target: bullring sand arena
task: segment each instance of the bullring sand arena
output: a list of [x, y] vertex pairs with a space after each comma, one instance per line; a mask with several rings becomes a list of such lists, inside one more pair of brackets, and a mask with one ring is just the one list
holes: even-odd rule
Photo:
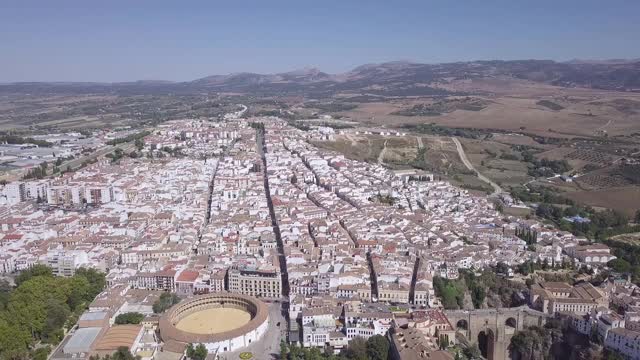
[[269, 310], [266, 304], [254, 297], [232, 293], [221, 292], [199, 295], [186, 299], [175, 305], [160, 317], [159, 322], [160, 336], [164, 342], [163, 350], [182, 354], [189, 343], [200, 343], [205, 345], [210, 352], [225, 352], [236, 351], [260, 340], [268, 330], [269, 324]]
[[189, 315], [180, 320], [175, 326], [179, 330], [196, 334], [212, 334], [233, 330], [247, 324], [251, 319], [251, 314], [243, 310], [232, 308], [212, 308], [203, 310]]

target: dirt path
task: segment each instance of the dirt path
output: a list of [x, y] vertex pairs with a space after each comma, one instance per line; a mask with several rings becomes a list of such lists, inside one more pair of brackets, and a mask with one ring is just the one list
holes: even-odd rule
[[613, 123], [613, 119], [609, 119], [607, 123], [600, 127], [595, 130], [597, 131], [603, 131]]
[[383, 165], [384, 167], [384, 157], [386, 153], [387, 148], [387, 144], [388, 140], [385, 140], [383, 147], [383, 148], [379, 154], [378, 157], [377, 161], [379, 165]]
[[354, 137], [350, 134], [349, 133], [345, 133], [344, 136], [351, 142], [351, 146], [353, 147], [357, 146], [357, 142]]
[[455, 143], [456, 147], [461, 160], [468, 169], [475, 172], [478, 178], [483, 181], [487, 183], [493, 187], [494, 191], [492, 195], [496, 195], [503, 192], [500, 186], [482, 174], [477, 170], [474, 167], [467, 157], [461, 144], [457, 138], [451, 137], [452, 141]]

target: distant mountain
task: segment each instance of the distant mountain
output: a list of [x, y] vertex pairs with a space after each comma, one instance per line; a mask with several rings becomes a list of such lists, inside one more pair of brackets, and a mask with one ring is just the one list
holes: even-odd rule
[[599, 61], [573, 60], [568, 62], [557, 62], [549, 60], [481, 61], [432, 64], [415, 63], [403, 61], [362, 65], [344, 74], [329, 74], [314, 68], [310, 68], [275, 74], [237, 73], [225, 75], [214, 75], [188, 82], [142, 81], [119, 83], [19, 83], [0, 85], [0, 93], [101, 93], [134, 94], [223, 92], [237, 92], [258, 95], [304, 95], [314, 97], [325, 97], [340, 94], [387, 96], [412, 96], [447, 95], [447, 91], [438, 88], [434, 84], [458, 80], [490, 78], [513, 78], [566, 87], [582, 87], [609, 90], [640, 91], [640, 60], [624, 60], [615, 59]]
[[573, 59], [566, 62], [566, 63], [571, 64], [607, 64], [611, 65], [616, 64], [625, 64], [637, 62], [640, 62], [640, 58], [635, 58], [637, 59], [610, 59], [600, 60], [578, 59]]

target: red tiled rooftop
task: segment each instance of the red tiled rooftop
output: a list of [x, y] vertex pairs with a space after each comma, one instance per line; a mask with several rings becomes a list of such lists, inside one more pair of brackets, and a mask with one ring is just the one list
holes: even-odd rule
[[177, 281], [190, 282], [192, 282], [196, 280], [199, 275], [199, 273], [195, 271], [189, 270], [185, 270], [180, 273], [180, 274], [177, 279]]

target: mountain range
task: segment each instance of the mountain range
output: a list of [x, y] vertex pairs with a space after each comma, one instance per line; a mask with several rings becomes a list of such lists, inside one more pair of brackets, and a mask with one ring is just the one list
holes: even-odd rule
[[213, 75], [187, 82], [143, 81], [112, 83], [46, 82], [31, 82], [4, 84], [0, 85], [0, 94], [18, 93], [40, 94], [55, 93], [110, 93], [126, 95], [141, 94], [228, 92], [270, 96], [279, 95], [302, 95], [312, 97], [328, 97], [338, 94], [389, 96], [411, 96], [444, 95], [451, 93], [435, 85], [454, 81], [474, 79], [517, 79], [564, 87], [577, 87], [624, 91], [640, 91], [640, 59], [630, 60], [613, 59], [600, 61], [575, 60], [564, 62], [545, 60], [480, 61], [431, 64], [407, 62], [392, 62], [363, 65], [343, 74], [330, 74], [314, 68], [309, 68], [276, 74], [238, 73], [223, 75]]

